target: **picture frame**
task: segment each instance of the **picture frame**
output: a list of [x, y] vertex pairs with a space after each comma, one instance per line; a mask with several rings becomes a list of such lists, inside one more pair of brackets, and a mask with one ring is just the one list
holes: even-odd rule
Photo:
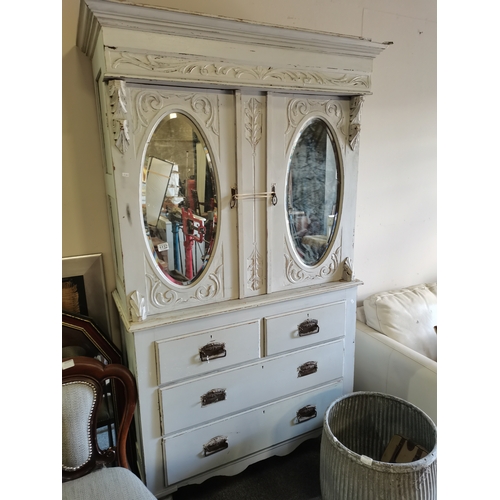
[[[93, 254], [69, 257], [62, 257], [62, 279], [63, 309], [70, 313], [79, 314], [91, 318], [106, 336], [111, 340], [111, 329], [105, 283], [103, 261], [102, 254]], [[72, 290], [72, 295], [69, 303], [67, 293], [69, 286]], [[67, 305], [71, 302], [71, 307]]]

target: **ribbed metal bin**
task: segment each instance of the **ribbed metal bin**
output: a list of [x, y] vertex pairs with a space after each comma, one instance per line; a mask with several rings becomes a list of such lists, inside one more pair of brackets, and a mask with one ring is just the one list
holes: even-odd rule
[[[436, 500], [437, 452], [437, 429], [432, 420], [417, 407], [399, 398], [375, 392], [356, 392], [338, 399], [332, 403], [325, 414], [320, 453], [320, 477], [322, 500]], [[389, 463], [380, 461], [383, 453], [394, 434], [402, 435], [429, 451], [428, 455], [417, 461], [405, 463]]]

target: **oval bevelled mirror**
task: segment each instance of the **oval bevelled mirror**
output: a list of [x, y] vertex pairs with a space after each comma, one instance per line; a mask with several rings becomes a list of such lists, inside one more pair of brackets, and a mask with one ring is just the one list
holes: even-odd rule
[[145, 232], [151, 253], [159, 268], [168, 279], [176, 284], [187, 285], [196, 281], [206, 267], [213, 252], [217, 229], [217, 193], [214, 170], [207, 145], [193, 121], [185, 115], [179, 112], [166, 115], [156, 128], [147, 146], [142, 175], [142, 202]]
[[316, 265], [326, 253], [332, 240], [338, 221], [341, 196], [341, 169], [336, 144], [326, 123], [321, 118], [314, 118], [304, 127], [296, 140], [289, 160], [287, 186], [287, 204], [289, 229], [292, 241], [297, 254], [303, 263], [310, 266]]

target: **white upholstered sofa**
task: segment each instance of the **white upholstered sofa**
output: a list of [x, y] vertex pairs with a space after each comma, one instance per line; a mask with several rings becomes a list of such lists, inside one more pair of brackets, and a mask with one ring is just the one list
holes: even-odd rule
[[390, 394], [406, 400], [420, 408], [437, 424], [437, 283], [416, 285], [411, 287], [374, 294], [363, 301], [363, 306], [357, 308], [354, 391], [372, 391]]

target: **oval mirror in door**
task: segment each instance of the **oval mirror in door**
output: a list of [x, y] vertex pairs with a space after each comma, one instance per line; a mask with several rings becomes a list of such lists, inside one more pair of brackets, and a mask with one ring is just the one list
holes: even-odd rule
[[338, 222], [341, 193], [341, 175], [340, 164], [337, 149], [329, 128], [324, 121], [319, 118], [314, 118], [303, 128], [296, 141], [291, 154], [288, 167], [287, 192], [287, 206], [290, 235], [297, 254], [303, 263], [310, 266], [317, 264], [326, 253], [332, 240]]
[[201, 134], [192, 120], [182, 113], [171, 113], [162, 119], [156, 128], [147, 146], [143, 168], [142, 185], [142, 202], [145, 232], [151, 253], [159, 268], [170, 281], [182, 285], [187, 285], [195, 281], [205, 269], [213, 251], [217, 230], [217, 196], [214, 172], [208, 148]]

